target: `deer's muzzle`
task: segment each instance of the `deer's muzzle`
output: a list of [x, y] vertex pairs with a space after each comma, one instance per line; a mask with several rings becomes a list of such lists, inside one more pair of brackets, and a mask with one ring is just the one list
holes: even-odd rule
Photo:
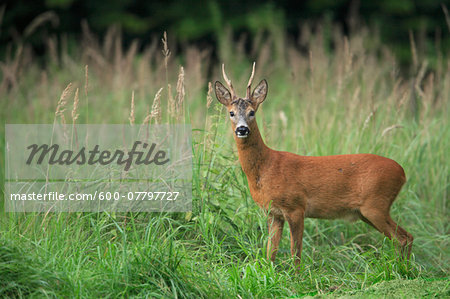
[[246, 138], [250, 132], [249, 128], [245, 126], [240, 126], [236, 128], [235, 133], [238, 138]]

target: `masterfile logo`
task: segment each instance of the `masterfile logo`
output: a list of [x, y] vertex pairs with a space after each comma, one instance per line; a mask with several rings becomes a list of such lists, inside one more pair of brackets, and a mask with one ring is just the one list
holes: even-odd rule
[[[136, 160], [134, 162], [137, 165], [143, 164], [147, 165], [154, 163], [157, 165], [162, 165], [166, 164], [171, 160], [168, 158], [166, 159], [167, 154], [164, 150], [159, 150], [153, 155], [157, 143], [152, 143], [150, 147], [146, 142], [135, 141], [131, 149], [128, 153], [118, 149], [113, 152], [107, 150], [99, 151], [99, 145], [95, 145], [92, 150], [87, 150], [83, 147], [77, 152], [70, 150], [59, 151], [60, 147], [58, 144], [49, 145], [45, 144], [39, 145], [34, 143], [26, 148], [32, 150], [26, 162], [27, 165], [31, 165], [36, 155], [36, 163], [41, 165], [45, 158], [48, 157], [48, 163], [51, 165], [57, 164], [62, 165], [70, 165], [75, 163], [79, 165], [87, 164], [92, 165], [97, 163], [101, 165], [107, 165], [115, 162], [119, 165], [125, 165], [124, 170], [128, 171], [133, 163], [134, 156], [136, 156]], [[137, 150], [140, 144], [145, 151], [148, 148], [147, 152]]]

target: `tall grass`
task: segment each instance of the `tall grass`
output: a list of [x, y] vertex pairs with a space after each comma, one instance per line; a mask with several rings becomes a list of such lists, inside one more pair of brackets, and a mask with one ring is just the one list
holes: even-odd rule
[[[127, 296], [172, 297], [272, 297], [326, 294], [337, 295], [364, 289], [379, 295], [390, 288], [385, 283], [401, 281], [400, 288], [405, 293], [412, 286], [426, 285], [435, 295], [448, 295], [449, 243], [448, 210], [449, 169], [448, 156], [449, 142], [448, 107], [450, 96], [450, 58], [444, 53], [435, 53], [439, 63], [431, 65], [429, 57], [416, 57], [411, 70], [400, 70], [388, 47], [380, 43], [376, 32], [363, 28], [347, 37], [335, 26], [303, 26], [301, 35], [294, 40], [285, 36], [282, 28], [259, 34], [248, 42], [243, 35], [236, 43], [231, 33], [223, 35], [218, 62], [212, 58], [211, 51], [191, 46], [178, 46], [164, 34], [162, 46], [157, 38], [140, 53], [137, 40], [123, 50], [119, 28], [112, 27], [101, 40], [94, 36], [85, 23], [81, 46], [68, 46], [66, 41], [53, 39], [49, 46], [62, 51], [50, 51], [44, 67], [38, 63], [27, 45], [13, 45], [11, 55], [2, 62], [0, 114], [5, 123], [52, 123], [62, 90], [71, 82], [73, 95], [64, 99], [75, 98], [74, 109], [58, 110], [59, 122], [64, 115], [79, 123], [126, 123], [188, 122], [193, 126], [194, 145], [193, 212], [185, 213], [111, 214], [107, 213], [13, 214], [2, 212], [0, 224], [0, 295], [5, 296], [112, 297]], [[399, 260], [394, 245], [366, 224], [306, 219], [301, 269], [297, 274], [289, 253], [288, 232], [284, 233], [276, 263], [265, 260], [265, 243], [268, 237], [265, 216], [252, 201], [245, 177], [239, 165], [229, 123], [221, 106], [214, 101], [210, 81], [220, 80], [219, 65], [224, 62], [238, 92], [243, 94], [252, 62], [256, 61], [256, 81], [266, 77], [269, 83], [269, 96], [256, 115], [265, 142], [272, 148], [307, 155], [323, 155], [370, 152], [396, 159], [405, 169], [408, 181], [392, 208], [392, 217], [415, 237], [411, 265]], [[422, 296], [415, 291], [404, 296]], [[252, 45], [249, 51], [244, 51], [244, 44]], [[0, 147], [5, 148], [4, 139], [0, 139]], [[178, 53], [169, 49], [183, 49]], [[3, 155], [0, 164], [5, 167]]]

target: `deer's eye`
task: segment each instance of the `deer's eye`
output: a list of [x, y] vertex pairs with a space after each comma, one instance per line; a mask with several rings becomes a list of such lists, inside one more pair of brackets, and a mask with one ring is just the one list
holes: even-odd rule
[[255, 113], [254, 111], [250, 111], [249, 114], [250, 117], [252, 117], [256, 114]]
[[230, 117], [234, 117], [234, 115], [235, 115], [233, 111], [230, 111]]

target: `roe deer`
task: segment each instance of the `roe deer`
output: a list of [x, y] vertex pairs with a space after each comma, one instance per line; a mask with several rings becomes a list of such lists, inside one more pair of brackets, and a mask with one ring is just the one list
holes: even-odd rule
[[262, 80], [251, 93], [251, 87], [255, 70], [255, 62], [247, 87], [246, 98], [237, 97], [231, 82], [228, 78], [222, 64], [222, 73], [228, 89], [219, 81], [215, 81], [215, 91], [218, 101], [227, 107], [238, 151], [240, 164], [247, 177], [250, 192], [253, 199], [258, 205], [267, 211], [270, 207], [268, 223], [270, 237], [267, 246], [267, 258], [274, 261], [281, 237], [285, 219], [290, 226], [291, 253], [296, 259], [296, 264], [300, 262], [305, 217], [328, 219], [345, 218], [353, 220], [360, 219], [372, 226], [389, 238], [395, 238], [400, 243], [402, 256], [409, 258], [413, 241], [412, 236], [392, 220], [389, 213], [392, 204], [406, 180], [403, 168], [393, 160], [373, 154], [355, 154], [313, 157], [314, 156], [302, 156], [287, 152], [273, 150], [266, 146], [260, 134], [255, 118], [255, 114], [259, 106], [266, 98], [268, 87], [266, 80]]

